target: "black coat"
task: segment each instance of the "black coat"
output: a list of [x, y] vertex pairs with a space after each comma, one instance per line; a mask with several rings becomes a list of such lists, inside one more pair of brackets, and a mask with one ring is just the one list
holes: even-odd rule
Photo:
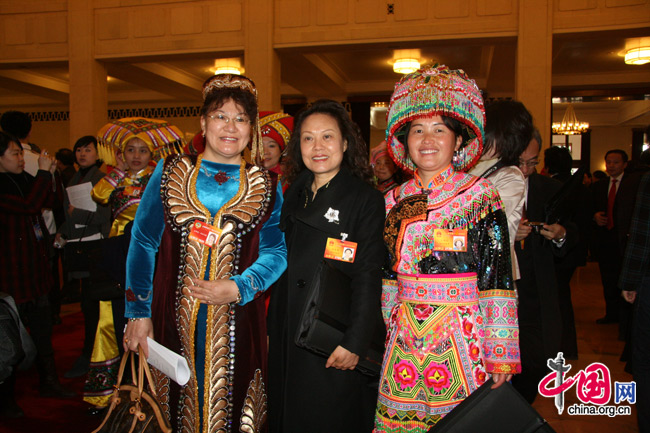
[[[541, 339], [543, 343], [543, 352], [545, 357], [555, 356], [559, 349], [561, 334], [561, 325], [557, 283], [555, 273], [555, 259], [564, 257], [577, 244], [579, 237], [575, 224], [560, 219], [559, 223], [564, 226], [567, 231], [566, 242], [560, 247], [556, 246], [554, 242], [548, 240], [541, 235], [532, 233], [523, 242], [515, 242], [515, 249], [522, 278], [517, 283], [519, 302], [519, 316], [520, 324], [525, 324], [529, 318], [537, 321], [541, 316]], [[559, 181], [534, 173], [528, 179], [528, 192], [526, 208], [526, 216], [529, 221], [537, 221], [546, 222], [545, 205], [563, 185]]]
[[[340, 343], [341, 346], [361, 357], [365, 354], [374, 330], [374, 319], [379, 314], [381, 291], [381, 269], [385, 255], [382, 233], [385, 216], [385, 205], [381, 194], [343, 168], [327, 185], [320, 188], [312, 203], [310, 187], [314, 176], [308, 169], [301, 173], [286, 192], [280, 226], [285, 233], [288, 252], [288, 267], [271, 296], [268, 320], [269, 344], [269, 424], [272, 432], [348, 432], [361, 433], [372, 428], [377, 395], [377, 383], [355, 371], [343, 371], [325, 367], [326, 359], [296, 346], [294, 342], [298, 323], [315, 270], [322, 260], [327, 260], [352, 279], [351, 325]], [[323, 259], [327, 238], [342, 239], [342, 233], [348, 234], [347, 240], [358, 243], [354, 263]], [[331, 210], [339, 211], [336, 219], [324, 216]]]

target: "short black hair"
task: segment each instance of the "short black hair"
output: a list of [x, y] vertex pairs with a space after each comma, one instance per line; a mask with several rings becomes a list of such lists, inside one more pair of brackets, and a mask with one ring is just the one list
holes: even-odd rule
[[20, 111], [8, 111], [3, 113], [0, 119], [0, 126], [3, 131], [21, 140], [26, 138], [30, 133], [32, 126], [32, 121], [28, 114]]
[[569, 174], [573, 165], [573, 159], [571, 153], [566, 147], [557, 146], [553, 146], [545, 150], [544, 155], [544, 163], [550, 175], [559, 174], [564, 175]]
[[487, 106], [485, 111], [486, 117], [483, 154], [488, 153], [493, 147], [500, 161], [509, 166], [518, 165], [520, 156], [527, 148], [533, 136], [534, 127], [532, 116], [523, 103], [515, 100], [499, 100]]
[[15, 143], [17, 146], [21, 147], [18, 139], [15, 137], [5, 132], [0, 132], [0, 156], [3, 156], [7, 150], [10, 146], [11, 143]]
[[[95, 150], [98, 150], [98, 143], [96, 137], [89, 135], [80, 138], [76, 141], [73, 150], [75, 153], [75, 163], [76, 161], [76, 153], [77, 149], [82, 148], [80, 147], [85, 147], [92, 144], [95, 148]], [[98, 159], [95, 164], [99, 168], [103, 163], [102, 159]]]
[[606, 159], [610, 154], [618, 154], [622, 156], [623, 162], [628, 162], [628, 158], [629, 159], [627, 154], [624, 150], [620, 149], [614, 149], [607, 151], [604, 158]]
[[75, 155], [73, 151], [67, 148], [61, 148], [56, 152], [55, 157], [56, 159], [66, 166], [71, 166], [74, 164], [75, 160]]

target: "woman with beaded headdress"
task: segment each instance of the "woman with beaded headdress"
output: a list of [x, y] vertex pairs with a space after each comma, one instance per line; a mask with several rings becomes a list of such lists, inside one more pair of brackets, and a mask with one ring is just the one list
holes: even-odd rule
[[285, 154], [285, 150], [292, 134], [294, 122], [294, 118], [282, 112], [275, 112], [267, 111], [260, 113], [260, 125], [264, 150], [264, 160], [263, 158], [264, 167], [282, 176], [281, 160]]
[[398, 186], [401, 182], [401, 172], [390, 157], [387, 148], [386, 141], [383, 141], [371, 150], [370, 155], [370, 161], [376, 180], [376, 188], [384, 194]]
[[[251, 80], [242, 76], [223, 74], [209, 78], [203, 85], [204, 102], [201, 111], [201, 129], [205, 139], [205, 150], [198, 156], [172, 155], [159, 163], [150, 180], [135, 219], [127, 262], [126, 315], [129, 319], [124, 339], [125, 349], [137, 351], [139, 345], [147, 352], [147, 336], [185, 357], [192, 373], [188, 384], [179, 386], [157, 370], [154, 374], [160, 401], [175, 432], [248, 431], [263, 431], [266, 417], [266, 331], [264, 302], [260, 296], [280, 275], [286, 267], [286, 246], [278, 225], [282, 199], [276, 175], [260, 168], [261, 145], [256, 88]], [[254, 165], [245, 162], [240, 154], [251, 142]], [[216, 235], [216, 243], [207, 242]]]
[[[182, 134], [179, 129], [162, 120], [138, 117], [113, 120], [100, 129], [97, 135], [99, 148], [105, 162], [114, 168], [92, 188], [91, 195], [94, 201], [101, 205], [110, 206], [111, 212], [111, 228], [108, 240], [104, 241], [97, 258], [99, 262], [93, 267], [107, 273], [109, 278], [124, 287], [124, 282], [127, 252], [130, 238], [131, 223], [134, 219], [144, 191], [153, 172], [153, 167], [150, 162], [156, 161], [182, 143]], [[112, 297], [110, 293], [106, 293], [100, 302], [100, 318], [97, 328], [89, 370], [84, 388], [84, 400], [99, 408], [107, 406], [117, 379], [124, 325], [126, 321], [124, 317], [124, 296]]]
[[375, 424], [375, 432], [426, 432], [459, 403], [492, 376], [494, 387], [500, 386], [520, 369], [517, 319], [510, 258], [507, 220], [498, 194], [488, 181], [462, 172], [473, 165], [480, 156], [483, 137], [484, 113], [483, 102], [478, 86], [462, 71], [439, 66], [420, 70], [406, 76], [397, 83], [389, 106], [387, 140], [391, 156], [405, 171], [414, 172], [414, 178], [386, 194], [387, 216], [383, 238], [389, 250], [391, 268], [383, 283], [382, 307], [388, 334], [380, 382]]

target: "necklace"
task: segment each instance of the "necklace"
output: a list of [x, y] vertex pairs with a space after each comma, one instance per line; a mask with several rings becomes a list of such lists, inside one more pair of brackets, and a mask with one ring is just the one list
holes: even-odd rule
[[213, 175], [210, 174], [205, 166], [201, 166], [201, 168], [206, 176], [210, 178], [212, 178], [221, 185], [222, 185], [226, 182], [232, 178], [224, 171], [220, 170], [215, 174]]

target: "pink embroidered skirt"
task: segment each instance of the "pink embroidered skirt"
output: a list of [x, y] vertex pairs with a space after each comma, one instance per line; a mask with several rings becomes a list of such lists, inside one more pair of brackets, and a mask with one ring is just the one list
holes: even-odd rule
[[479, 295], [475, 273], [459, 274], [423, 275], [398, 275], [397, 303], [391, 313], [383, 363], [375, 425], [375, 432], [425, 432], [472, 392], [485, 382], [487, 378], [482, 347], [484, 318], [479, 307]]

